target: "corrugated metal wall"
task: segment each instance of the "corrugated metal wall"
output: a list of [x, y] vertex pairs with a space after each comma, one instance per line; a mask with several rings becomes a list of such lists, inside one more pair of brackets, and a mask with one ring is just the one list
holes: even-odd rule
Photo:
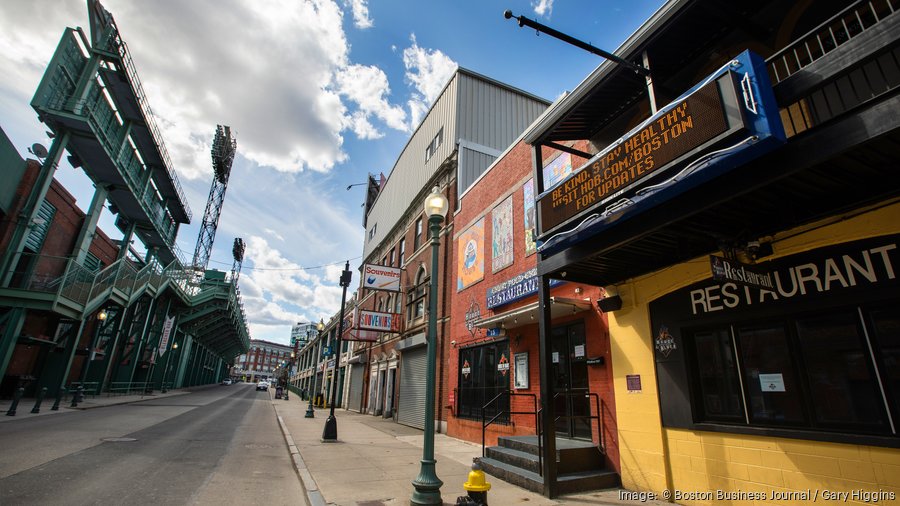
[[[367, 260], [371, 253], [385, 238], [390, 229], [401, 219], [411, 203], [415, 200], [442, 163], [455, 150], [455, 141], [457, 137], [455, 120], [457, 88], [459, 72], [451, 80], [408, 143], [395, 164], [381, 192], [368, 215], [363, 258]], [[425, 160], [425, 149], [441, 128], [443, 128], [443, 143], [426, 164]], [[373, 226], [377, 227], [375, 235], [370, 239], [369, 231]]]
[[[364, 259], [386, 239], [386, 235], [416, 199], [427, 194], [429, 190], [424, 187], [444, 161], [454, 153], [458, 142], [470, 147], [461, 151], [459, 172], [460, 192], [477, 179], [492, 162], [549, 106], [549, 102], [463, 69], [459, 69], [427, 115], [419, 129], [415, 132], [393, 168], [387, 182], [368, 216]], [[426, 164], [425, 149], [442, 127], [443, 143]], [[370, 240], [369, 231], [374, 225], [377, 231]]]

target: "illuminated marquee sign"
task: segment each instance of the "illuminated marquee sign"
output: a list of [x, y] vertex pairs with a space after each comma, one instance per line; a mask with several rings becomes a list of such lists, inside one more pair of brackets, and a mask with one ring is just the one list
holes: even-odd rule
[[[670, 103], [597, 154], [565, 179], [546, 188], [537, 198], [541, 242], [546, 246], [562, 229], [571, 230], [584, 224], [589, 227], [601, 220], [607, 223], [625, 209], [640, 202], [639, 209], [646, 209], [661, 200], [647, 200], [650, 195], [660, 195], [665, 201], [673, 191], [659, 192], [673, 184], [679, 188], [696, 174], [715, 177], [785, 143], [785, 136], [763, 58], [749, 51], [743, 51], [676, 100]], [[587, 236], [581, 234], [567, 243], [577, 242]], [[558, 248], [561, 240], [556, 240], [549, 249]]]
[[671, 107], [652, 117], [622, 141], [602, 151], [570, 177], [542, 195], [539, 201], [542, 230], [550, 231], [575, 216], [608, 202], [643, 183], [653, 176], [726, 134], [743, 127], [742, 117], [734, 112], [737, 101], [733, 75], [729, 73], [707, 84]]
[[359, 313], [359, 318], [357, 328], [361, 330], [368, 330], [382, 332], [401, 332], [402, 315], [395, 313], [389, 313], [361, 310]]

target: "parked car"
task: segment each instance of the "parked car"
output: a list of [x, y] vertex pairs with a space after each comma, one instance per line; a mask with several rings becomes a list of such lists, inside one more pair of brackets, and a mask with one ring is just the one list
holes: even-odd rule
[[231, 378], [226, 378], [222, 380], [222, 385], [231, 385], [233, 382]]
[[258, 392], [259, 390], [263, 390], [267, 391], [270, 385], [268, 381], [266, 380], [261, 380], [257, 383], [256, 388]]

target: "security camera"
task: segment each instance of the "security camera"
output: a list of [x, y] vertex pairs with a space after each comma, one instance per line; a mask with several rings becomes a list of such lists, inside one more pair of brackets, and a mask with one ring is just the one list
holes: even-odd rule
[[451, 343], [452, 346], [455, 346], [457, 342], [456, 340], [452, 340]]

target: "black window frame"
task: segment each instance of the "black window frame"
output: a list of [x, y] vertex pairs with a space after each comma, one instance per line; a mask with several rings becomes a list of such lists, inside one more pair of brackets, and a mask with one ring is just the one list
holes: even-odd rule
[[[680, 329], [683, 341], [691, 415], [695, 428], [714, 426], [756, 430], [788, 430], [794, 433], [805, 433], [805, 439], [830, 439], [835, 435], [869, 436], [896, 439], [900, 447], [900, 427], [896, 427], [900, 419], [900, 399], [891, 399], [891, 389], [885, 380], [887, 368], [880, 350], [882, 344], [875, 332], [871, 315], [873, 311], [900, 307], [900, 299], [893, 302], [887, 301], [874, 304], [850, 305], [787, 313], [775, 318], [762, 317], [711, 323], [699, 326], [685, 326]], [[843, 314], [847, 315], [859, 313], [854, 322], [870, 384], [867, 388], [867, 393], [881, 394], [873, 408], [878, 409], [881, 424], [826, 421], [817, 418], [816, 394], [810, 374], [809, 362], [811, 356], [804, 351], [799, 325], [803, 321]], [[740, 334], [739, 328], [763, 325], [782, 326], [786, 335], [788, 356], [800, 398], [803, 420], [798, 422], [754, 421], [744, 354], [747, 344]], [[734, 345], [732, 351], [736, 356], [734, 362], [742, 382], [739, 402], [743, 415], [740, 420], [710, 415], [705, 412], [703, 398], [704, 392], [695, 342], [695, 335], [714, 330], [727, 331]], [[891, 433], [891, 419], [897, 432]], [[869, 415], [859, 417], [868, 420]]]
[[[510, 373], [504, 374], [496, 369], [501, 356], [506, 356], [508, 361], [510, 352], [508, 338], [477, 345], [460, 348], [458, 353], [457, 386], [455, 412], [456, 418], [471, 420], [494, 419], [494, 423], [505, 425], [510, 424], [510, 396], [502, 396], [485, 409], [486, 404], [502, 393], [511, 391], [512, 379]], [[469, 378], [465, 378], [463, 366], [468, 359], [470, 373]], [[493, 356], [493, 361], [487, 360], [488, 356]]]

